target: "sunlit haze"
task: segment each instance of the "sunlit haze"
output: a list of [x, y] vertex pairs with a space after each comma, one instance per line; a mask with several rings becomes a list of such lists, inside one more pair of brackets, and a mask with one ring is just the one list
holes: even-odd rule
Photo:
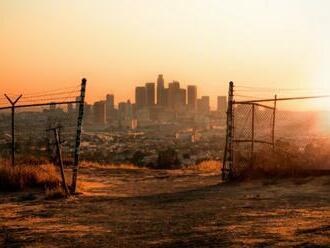
[[215, 106], [216, 96], [226, 94], [228, 81], [232, 80], [237, 84], [262, 87], [281, 88], [315, 88], [323, 93], [330, 93], [330, 33], [330, 2], [325, 0], [314, 1], [300, 0], [280, 0], [276, 1], [258, 0], [245, 1], [241, 0], [227, 1], [211, 0], [116, 0], [80, 1], [52, 0], [47, 1], [1, 0], [0, 5], [0, 93], [22, 93], [39, 91], [46, 88], [55, 88], [79, 84], [81, 77], [88, 78], [88, 103], [104, 98], [106, 93], [114, 93], [116, 102], [129, 99], [134, 100], [134, 87], [149, 82], [155, 82], [158, 74], [164, 74], [165, 83], [176, 80], [183, 86], [196, 83], [199, 95], [211, 95], [212, 108]]

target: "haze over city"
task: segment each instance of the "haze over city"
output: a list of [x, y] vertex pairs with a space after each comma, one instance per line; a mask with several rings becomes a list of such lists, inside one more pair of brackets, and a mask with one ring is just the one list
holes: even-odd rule
[[328, 10], [330, 6], [329, 1], [318, 1], [318, 5], [309, 0], [277, 1], [258, 0], [248, 1], [239, 0], [231, 1], [196, 0], [186, 1], [182, 0], [154, 1], [149, 0], [133, 1], [124, 0], [120, 1], [45, 1], [41, 0], [29, 1], [12, 0], [0, 2], [0, 30], [1, 34], [0, 53], [0, 92], [27, 93], [37, 91], [41, 88], [54, 88], [76, 83], [78, 78], [87, 77], [90, 83], [87, 101], [92, 102], [104, 97], [105, 93], [115, 93], [117, 102], [134, 98], [134, 86], [151, 81], [157, 74], [164, 74], [166, 82], [177, 80], [183, 85], [196, 84], [202, 95], [210, 95], [212, 108], [216, 109], [216, 95], [226, 95], [229, 81], [256, 86], [267, 86], [273, 88], [320, 88], [330, 92], [330, 74], [328, 70], [330, 47], [330, 37], [327, 31], [330, 21]]

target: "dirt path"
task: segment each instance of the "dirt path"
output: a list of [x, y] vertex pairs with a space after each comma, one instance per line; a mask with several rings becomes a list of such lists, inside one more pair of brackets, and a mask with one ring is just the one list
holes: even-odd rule
[[27, 197], [27, 193], [15, 194], [0, 194], [0, 247], [6, 247], [330, 247], [330, 177], [311, 178], [291, 180], [263, 181], [253, 181], [237, 184], [219, 184], [219, 175], [212, 173], [203, 173], [195, 171], [156, 171], [140, 169], [90, 168], [83, 168], [81, 172], [82, 190], [85, 194], [67, 200], [47, 201], [41, 196], [36, 194], [36, 199], [31, 195]]

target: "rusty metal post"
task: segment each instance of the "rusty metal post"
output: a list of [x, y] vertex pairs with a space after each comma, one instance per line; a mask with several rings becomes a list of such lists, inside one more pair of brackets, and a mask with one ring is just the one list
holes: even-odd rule
[[53, 129], [54, 133], [54, 135], [56, 146], [59, 162], [61, 175], [62, 181], [62, 186], [66, 194], [66, 195], [70, 195], [70, 193], [67, 186], [65, 177], [63, 161], [62, 156], [60, 140], [59, 136], [58, 127], [57, 127]]
[[9, 98], [5, 93], [4, 95], [10, 103], [11, 105], [11, 140], [11, 158], [12, 166], [16, 165], [15, 164], [15, 129], [15, 105], [19, 100], [19, 99], [23, 96], [21, 95], [14, 100], [14, 101]]
[[255, 106], [253, 103], [251, 106], [252, 110], [252, 114], [251, 127], [251, 158], [253, 159], [254, 152], [255, 138]]
[[76, 138], [74, 154], [73, 169], [72, 177], [71, 192], [74, 193], [76, 192], [77, 181], [79, 165], [80, 146], [81, 140], [81, 132], [83, 119], [84, 111], [85, 100], [86, 84], [87, 80], [84, 78], [82, 79], [81, 88], [81, 92], [80, 97], [77, 123], [77, 127]]
[[226, 142], [224, 152], [223, 162], [222, 173], [222, 179], [223, 181], [227, 181], [231, 179], [233, 174], [232, 168], [233, 170], [234, 156], [233, 146], [234, 132], [234, 115], [233, 111], [234, 99], [234, 83], [231, 81], [229, 84], [228, 100], [227, 115], [227, 121], [226, 138]]
[[277, 95], [275, 95], [274, 100], [273, 118], [272, 129], [272, 139], [273, 149], [275, 149], [275, 130], [276, 120], [276, 116], [277, 100]]

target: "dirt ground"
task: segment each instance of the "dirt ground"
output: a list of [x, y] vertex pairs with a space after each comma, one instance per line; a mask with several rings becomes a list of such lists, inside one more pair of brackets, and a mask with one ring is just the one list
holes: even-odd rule
[[55, 200], [45, 200], [43, 195], [37, 192], [9, 193], [0, 193], [0, 247], [6, 247], [330, 247], [330, 177], [326, 176], [313, 178], [251, 181], [242, 183], [221, 184], [218, 173], [193, 170], [155, 171], [157, 170], [106, 167], [96, 168], [82, 168], [80, 173], [81, 190], [83, 194], [69, 199]]

